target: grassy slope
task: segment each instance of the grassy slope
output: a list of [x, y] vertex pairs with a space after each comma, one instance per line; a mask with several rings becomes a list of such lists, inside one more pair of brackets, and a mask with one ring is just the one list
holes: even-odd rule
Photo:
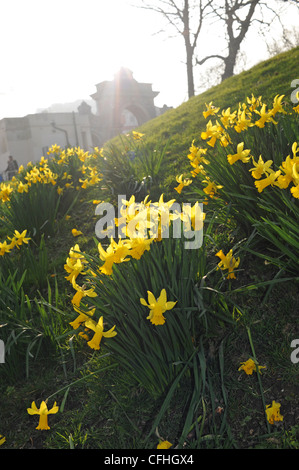
[[230, 78], [201, 94], [192, 98], [178, 107], [150, 121], [139, 127], [139, 131], [146, 134], [146, 140], [154, 144], [171, 140], [168, 155], [168, 178], [185, 170], [189, 172], [190, 168], [186, 157], [192, 140], [199, 138], [201, 132], [205, 127], [205, 120], [202, 113], [205, 109], [205, 104], [213, 101], [214, 105], [225, 109], [229, 107], [236, 109], [239, 102], [243, 102], [252, 93], [256, 96], [262, 96], [265, 102], [272, 99], [276, 94], [284, 94], [286, 100], [290, 100], [291, 93], [295, 90], [291, 86], [292, 80], [299, 78], [299, 46], [285, 53], [280, 54], [268, 60], [262, 62], [250, 69]]

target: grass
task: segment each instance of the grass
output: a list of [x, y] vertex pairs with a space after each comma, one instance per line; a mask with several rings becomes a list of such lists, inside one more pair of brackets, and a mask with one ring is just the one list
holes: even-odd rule
[[[202, 340], [192, 360], [189, 375], [179, 376], [165, 391], [162, 396], [152, 397], [105, 346], [94, 352], [69, 329], [72, 310], [70, 303], [74, 291], [65, 279], [64, 264], [70, 247], [79, 241], [81, 250], [91, 253], [95, 250], [93, 238], [96, 220], [92, 200], [100, 198], [97, 189], [91, 189], [70, 212], [71, 220], [61, 222], [55, 236], [45, 239], [45, 249], [39, 245], [26, 254], [14, 281], [2, 280], [0, 311], [0, 338], [7, 327], [8, 318], [13, 318], [16, 324], [15, 335], [11, 337], [11, 354], [8, 360], [15, 373], [6, 369], [10, 364], [0, 364], [0, 434], [7, 438], [2, 448], [18, 449], [154, 449], [157, 445], [159, 436], [184, 449], [213, 448], [246, 449], [250, 448], [299, 449], [298, 365], [291, 362], [291, 341], [298, 336], [298, 277], [285, 282], [271, 283], [278, 271], [274, 266], [246, 251], [236, 280], [229, 284], [225, 279], [222, 286], [232, 301], [227, 312], [235, 318], [233, 327], [220, 319], [213, 322], [214, 328]], [[144, 132], [152, 145], [168, 140], [168, 145], [161, 189], [171, 195], [175, 176], [189, 166], [186, 157], [191, 141], [199, 135], [203, 125], [202, 111], [210, 101], [222, 107], [238, 105], [249, 93], [271, 98], [278, 93], [290, 96], [290, 82], [299, 75], [299, 47], [258, 65], [250, 70], [230, 79], [141, 127], [139, 132]], [[218, 223], [207, 248], [207, 256], [214, 258], [215, 248], [231, 246], [239, 241], [239, 234], [233, 220], [229, 222], [218, 213]], [[50, 430], [45, 432], [36, 431], [38, 416], [29, 416], [26, 410], [34, 400], [38, 404], [47, 398], [50, 407], [56, 400], [60, 407], [60, 412], [49, 417]], [[271, 404], [273, 399], [282, 404], [283, 421], [270, 428], [265, 419], [263, 403]], [[249, 376], [238, 370], [241, 363], [253, 355], [252, 344], [259, 364], [266, 367], [258, 378], [257, 374]], [[77, 239], [73, 238], [70, 230], [75, 227], [84, 233]], [[2, 259], [1, 269], [9, 270]], [[27, 265], [28, 273], [21, 277]], [[207, 283], [206, 288], [216, 287]]]

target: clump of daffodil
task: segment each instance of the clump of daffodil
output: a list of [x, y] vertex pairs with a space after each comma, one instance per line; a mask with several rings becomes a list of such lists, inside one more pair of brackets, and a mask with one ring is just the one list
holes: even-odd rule
[[152, 292], [147, 291], [148, 295], [148, 304], [144, 298], [140, 298], [140, 303], [145, 306], [146, 306], [151, 310], [147, 318], [151, 321], [152, 324], [157, 325], [163, 325], [165, 322], [165, 318], [163, 314], [167, 311], [173, 309], [177, 302], [171, 301], [167, 302], [167, 297], [166, 290], [162, 289], [159, 297], [156, 301], [156, 299]]
[[270, 424], [274, 424], [274, 422], [276, 422], [283, 421], [283, 417], [280, 413], [280, 409], [281, 405], [273, 400], [272, 403], [272, 405], [267, 405], [265, 410], [268, 421]]
[[201, 133], [201, 137], [203, 140], [207, 140], [207, 144], [212, 147], [214, 147], [217, 140], [218, 140], [223, 147], [225, 147], [229, 144], [230, 140], [229, 136], [226, 134], [223, 128], [219, 123], [217, 120], [214, 126], [211, 120], [206, 124], [206, 131], [205, 131]]
[[31, 408], [27, 409], [28, 414], [33, 415], [37, 414], [38, 416], [39, 414], [39, 423], [37, 427], [35, 428], [38, 430], [49, 430], [50, 428], [48, 424], [48, 415], [50, 414], [54, 414], [58, 412], [59, 408], [56, 404], [56, 401], [53, 406], [49, 411], [45, 401], [42, 401], [42, 402], [39, 409], [37, 407], [35, 403], [36, 402], [32, 402]]
[[98, 322], [96, 322], [92, 319], [85, 321], [85, 326], [95, 332], [91, 340], [87, 343], [89, 347], [93, 349], [98, 350], [100, 349], [100, 343], [102, 339], [102, 337], [106, 337], [110, 338], [116, 336], [117, 333], [114, 331], [115, 327], [115, 325], [109, 330], [105, 332], [104, 331], [103, 316], [101, 316]]
[[9, 184], [3, 183], [1, 183], [0, 186], [0, 201], [5, 202], [9, 201], [10, 199], [11, 194], [13, 191], [13, 187], [8, 183]]
[[236, 277], [234, 273], [234, 269], [238, 267], [240, 262], [240, 258], [235, 259], [233, 256], [233, 253], [231, 249], [228, 254], [224, 255], [223, 251], [221, 250], [215, 255], [221, 259], [222, 260], [218, 263], [218, 267], [223, 270], [228, 270], [227, 280], [228, 279], [236, 279]]
[[241, 363], [241, 364], [238, 370], [242, 370], [248, 375], [252, 375], [253, 373], [259, 371], [257, 372], [261, 373], [259, 369], [266, 368], [265, 366], [259, 366], [257, 367], [255, 362], [250, 358], [246, 361]]
[[0, 256], [2, 256], [6, 253], [8, 253], [15, 247], [19, 248], [19, 247], [25, 243], [26, 244], [32, 239], [28, 237], [26, 237], [27, 231], [28, 230], [24, 230], [21, 234], [19, 231], [15, 230], [14, 235], [11, 239], [11, 237], [7, 237], [10, 242], [9, 244], [6, 240], [4, 242], [0, 242]]
[[249, 128], [254, 126], [254, 124], [252, 121], [252, 114], [247, 108], [245, 104], [244, 103], [242, 107], [240, 104], [237, 113], [236, 122], [235, 120], [234, 128], [236, 132], [240, 133]]
[[80, 273], [84, 275], [84, 265], [88, 262], [85, 258], [83, 253], [81, 252], [78, 244], [75, 245], [75, 246], [71, 248], [69, 252], [69, 256], [66, 261], [64, 268], [69, 274], [66, 278], [71, 283], [77, 278]]

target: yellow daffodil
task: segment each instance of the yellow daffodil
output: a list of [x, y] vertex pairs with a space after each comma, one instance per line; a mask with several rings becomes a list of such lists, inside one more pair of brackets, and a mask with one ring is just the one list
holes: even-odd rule
[[218, 189], [220, 189], [224, 186], [218, 185], [214, 182], [213, 182], [207, 177], [204, 181], [203, 179], [203, 183], [207, 183], [207, 186], [204, 188], [203, 189], [204, 192], [212, 198], [213, 198], [218, 191]]
[[20, 193], [24, 193], [25, 192], [27, 193], [29, 189], [29, 185], [27, 184], [25, 184], [21, 182], [19, 182], [17, 191]]
[[64, 268], [69, 274], [66, 278], [68, 280], [72, 283], [73, 279], [77, 277], [80, 273], [84, 275], [84, 266], [87, 262], [87, 261], [84, 257], [83, 253], [81, 252], [78, 244], [75, 245], [75, 246], [71, 248], [69, 252], [69, 256], [66, 261]]
[[250, 150], [244, 150], [244, 142], [242, 142], [237, 145], [237, 153], [233, 155], [231, 154], [227, 155], [227, 159], [230, 164], [231, 165], [235, 163], [236, 161], [240, 160], [244, 163], [247, 163], [250, 159]]
[[192, 182], [192, 180], [187, 178], [183, 180], [183, 174], [180, 174], [182, 175], [176, 177], [176, 181], [180, 184], [178, 186], [174, 188], [180, 195], [182, 191], [182, 190], [185, 186], [189, 186]]
[[258, 366], [258, 370], [256, 364], [250, 357], [246, 362], [242, 362], [238, 370], [242, 370], [248, 375], [252, 375], [253, 371], [257, 372], [257, 369], [261, 374], [260, 369], [265, 368], [265, 366]]
[[72, 281], [73, 288], [77, 291], [73, 298], [72, 299], [72, 304], [77, 306], [78, 308], [80, 305], [80, 301], [81, 303], [82, 298], [87, 296], [90, 297], [95, 297], [98, 295], [94, 292], [94, 288], [86, 289], [84, 285], [82, 287], [77, 284], [75, 278], [73, 278]]
[[59, 145], [55, 144], [53, 145], [52, 145], [49, 149], [47, 153], [49, 155], [53, 153], [59, 153], [61, 151], [61, 147]]
[[277, 123], [273, 118], [273, 114], [272, 110], [266, 111], [266, 104], [263, 104], [261, 109], [260, 111], [256, 110], [254, 112], [258, 114], [260, 117], [260, 119], [259, 120], [255, 122], [255, 125], [260, 128], [261, 128], [265, 127], [265, 123], [271, 122], [275, 124], [277, 124]]
[[231, 109], [230, 107], [222, 111], [222, 115], [220, 119], [220, 120], [226, 129], [227, 128], [229, 127], [235, 122], [236, 118], [236, 111], [232, 113], [231, 114]]
[[9, 253], [12, 247], [10, 246], [12, 245], [8, 245], [6, 239], [2, 244], [0, 241], [0, 256], [2, 256], [6, 253]]
[[261, 193], [266, 187], [270, 185], [272, 186], [276, 184], [277, 184], [277, 178], [280, 176], [281, 172], [280, 170], [276, 171], [277, 172], [272, 171], [267, 177], [254, 183], [257, 188], [259, 193]]
[[207, 105], [206, 103], [205, 105], [207, 109], [207, 110], [203, 112], [203, 115], [205, 119], [211, 115], [215, 115], [220, 110], [219, 106], [218, 108], [213, 105], [213, 102], [211, 102]]
[[240, 258], [235, 259], [233, 256], [233, 253], [231, 249], [228, 254], [224, 255], [223, 251], [221, 250], [215, 255], [221, 259], [221, 260], [218, 264], [219, 268], [223, 270], [228, 270], [227, 280], [228, 279], [236, 279], [236, 277], [234, 273], [234, 269], [238, 267], [240, 262]]
[[160, 440], [157, 446], [157, 449], [170, 449], [168, 448], [172, 447], [172, 445], [169, 441], [165, 440]]
[[275, 116], [276, 113], [288, 114], [287, 113], [283, 108], [282, 103], [281, 105], [282, 99], [283, 99], [285, 95], [276, 95], [273, 101], [273, 106], [271, 112], [272, 116]]
[[183, 220], [184, 224], [184, 230], [188, 231], [192, 229], [191, 228], [192, 226], [193, 230], [201, 230], [203, 227], [203, 222], [205, 219], [206, 214], [202, 212], [201, 207], [200, 207], [198, 202], [196, 202], [192, 207], [188, 205], [184, 205], [183, 213], [181, 215], [181, 219]]
[[70, 324], [74, 330], [75, 329], [79, 328], [82, 324], [83, 323], [88, 320], [94, 315], [95, 309], [96, 308], [91, 309], [90, 311], [86, 312], [81, 311], [74, 303], [73, 306], [73, 307], [75, 311], [79, 314], [75, 320], [71, 322], [70, 323]]
[[6, 442], [6, 438], [4, 436], [0, 435], [0, 446], [4, 444]]
[[20, 233], [16, 230], [15, 229], [14, 236], [16, 239], [16, 245], [22, 245], [24, 243], [28, 244], [28, 240], [29, 241], [32, 239], [28, 237], [26, 239], [27, 230], [25, 230], [21, 233]]
[[136, 140], [138, 141], [143, 139], [141, 138], [145, 135], [139, 132], [133, 131], [132, 130], [132, 135], [135, 141]]
[[75, 237], [79, 236], [83, 234], [82, 232], [74, 228], [72, 230], [72, 235]]
[[251, 98], [248, 98], [247, 96], [247, 103], [250, 105], [249, 108], [250, 111], [253, 111], [262, 104], [262, 96], [259, 96], [257, 99], [252, 93]]
[[191, 145], [189, 149], [190, 153], [188, 154], [188, 158], [191, 162], [191, 165], [195, 167], [199, 164], [203, 163], [205, 164], [209, 164], [209, 161], [203, 156], [207, 154], [207, 149], [200, 148], [194, 145], [195, 140], [193, 140]]
[[153, 241], [152, 237], [147, 239], [145, 238], [141, 238], [135, 237], [130, 240], [130, 256], [135, 259], [140, 259], [144, 252], [150, 250], [150, 246]]
[[105, 251], [100, 242], [98, 245], [98, 249], [101, 260], [105, 263], [99, 268], [102, 273], [107, 275], [111, 275], [114, 262], [115, 263], [120, 263], [126, 260], [130, 250], [130, 244], [125, 240], [120, 239], [117, 244], [111, 237], [111, 242], [106, 251]]
[[254, 163], [254, 168], [250, 168], [252, 169], [248, 170], [252, 172], [252, 176], [256, 179], [260, 179], [263, 174], [268, 174], [270, 170], [270, 166], [271, 166], [273, 162], [272, 160], [267, 160], [265, 163], [263, 160], [261, 154], [258, 161], [257, 164], [252, 156], [253, 165]]
[[49, 430], [50, 428], [48, 425], [48, 415], [57, 413], [59, 409], [55, 402], [53, 406], [50, 410], [48, 410], [47, 405], [45, 401], [42, 401], [42, 402], [39, 409], [37, 407], [35, 403], [36, 402], [32, 402], [31, 408], [27, 409], [28, 414], [33, 415], [38, 414], [40, 417], [38, 426], [35, 428], [38, 430]]
[[173, 302], [171, 301], [167, 302], [167, 297], [166, 290], [162, 289], [159, 297], [157, 301], [152, 292], [147, 291], [148, 295], [148, 303], [142, 298], [140, 298], [140, 303], [145, 306], [146, 306], [150, 309], [150, 313], [148, 317], [152, 324], [157, 325], [163, 325], [165, 322], [165, 318], [162, 314], [169, 310], [173, 309], [177, 302]]
[[211, 120], [207, 123], [206, 127], [206, 131], [202, 132], [200, 137], [204, 140], [208, 140], [207, 144], [211, 146], [212, 147], [214, 147], [217, 140], [217, 139], [220, 140], [223, 136], [223, 129], [219, 124], [217, 121], [215, 125], [213, 125]]
[[274, 424], [274, 422], [283, 421], [283, 417], [280, 413], [280, 409], [281, 405], [273, 400], [272, 402], [272, 406], [268, 405], [266, 406], [266, 410], [265, 410], [267, 417], [268, 421], [270, 424]]
[[10, 184], [1, 183], [0, 186], [0, 201], [5, 202], [6, 202], [10, 200], [10, 196], [13, 191], [13, 189], [10, 185]]
[[102, 339], [103, 336], [106, 337], [110, 338], [116, 336], [117, 333], [114, 331], [115, 327], [115, 325], [109, 330], [106, 332], [104, 332], [103, 320], [103, 316], [102, 315], [97, 323], [95, 321], [91, 320], [86, 321], [85, 324], [86, 327], [94, 331], [94, 334], [91, 340], [87, 343], [91, 349], [99, 350], [100, 348], [100, 343]]
[[251, 114], [246, 113], [246, 109], [241, 110], [241, 108], [239, 108], [238, 114], [234, 128], [236, 131], [236, 132], [240, 133], [243, 131], [248, 129], [248, 127], [250, 127], [254, 126], [254, 124], [251, 120]]

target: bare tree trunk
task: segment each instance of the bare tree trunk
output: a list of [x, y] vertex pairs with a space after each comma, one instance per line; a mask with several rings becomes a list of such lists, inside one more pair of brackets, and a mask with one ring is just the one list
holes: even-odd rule
[[[258, 4], [261, 0], [253, 0], [245, 2], [251, 5], [244, 20], [240, 20], [237, 15], [237, 11], [240, 7], [244, 6], [244, 2], [237, 0], [232, 4], [230, 5], [228, 0], [225, 0], [225, 13], [226, 17], [225, 19], [227, 32], [229, 40], [228, 45], [228, 54], [224, 61], [225, 67], [224, 72], [222, 75], [222, 81], [227, 78], [233, 75], [237, 57], [241, 44], [244, 39], [247, 32], [251, 24], [253, 15]], [[234, 33], [234, 25], [237, 21], [238, 26], [239, 34], [235, 36]]]
[[190, 37], [189, 11], [189, 1], [185, 0], [184, 4], [183, 15], [183, 19], [184, 29], [183, 33], [185, 45], [186, 55], [187, 80], [188, 88], [188, 98], [194, 96], [195, 92], [194, 84], [193, 65], [193, 59], [194, 49], [191, 44]]

